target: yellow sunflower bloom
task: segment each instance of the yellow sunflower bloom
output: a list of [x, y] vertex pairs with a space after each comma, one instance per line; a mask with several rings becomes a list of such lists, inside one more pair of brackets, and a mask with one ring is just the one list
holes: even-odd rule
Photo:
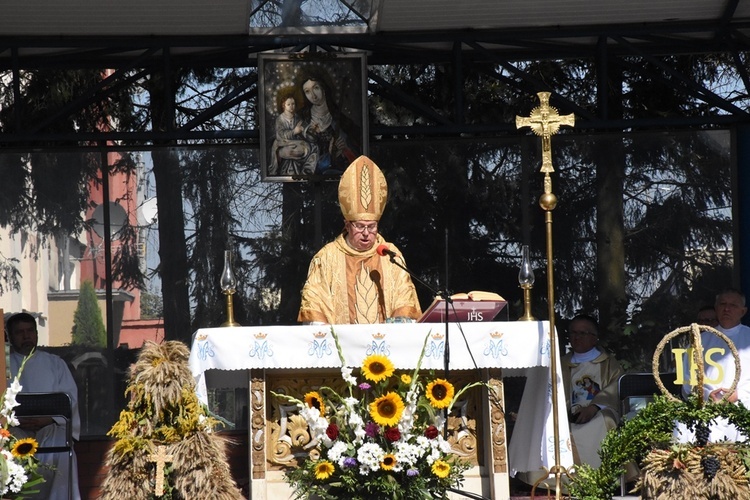
[[324, 480], [329, 478], [333, 473], [335, 469], [333, 464], [326, 460], [316, 463], [315, 470], [315, 475], [316, 479], [320, 480]]
[[453, 385], [445, 379], [435, 379], [434, 381], [430, 382], [426, 388], [426, 395], [432, 406], [439, 409], [446, 408], [449, 406], [454, 396], [455, 391]]
[[388, 357], [381, 355], [374, 354], [369, 356], [363, 361], [362, 368], [362, 372], [365, 378], [373, 382], [379, 382], [386, 379], [392, 375], [394, 371], [394, 366]]
[[325, 415], [325, 406], [321, 396], [317, 391], [312, 391], [304, 394], [304, 400], [308, 407], [313, 408], [317, 408], [320, 412], [321, 416]]
[[33, 438], [27, 438], [19, 439], [14, 445], [11, 452], [14, 456], [20, 458], [24, 458], [32, 456], [36, 453], [38, 446], [37, 441]]
[[450, 472], [451, 468], [450, 464], [442, 460], [436, 460], [432, 465], [431, 469], [434, 475], [440, 478], [444, 478], [448, 476]]
[[370, 414], [374, 422], [382, 426], [396, 426], [400, 420], [404, 407], [403, 399], [396, 393], [390, 392], [375, 399], [369, 406]]
[[405, 385], [411, 384], [412, 379], [410, 375], [406, 374], [402, 374], [400, 378], [401, 378], [402, 383], [407, 384]]
[[396, 464], [397, 462], [395, 455], [391, 454], [386, 454], [382, 460], [380, 465], [383, 470], [392, 470]]

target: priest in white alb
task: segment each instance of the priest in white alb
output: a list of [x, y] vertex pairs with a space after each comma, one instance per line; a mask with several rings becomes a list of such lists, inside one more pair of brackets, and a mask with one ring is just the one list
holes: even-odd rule
[[[78, 439], [80, 432], [80, 420], [78, 410], [77, 386], [67, 365], [60, 357], [37, 349], [38, 336], [36, 319], [28, 313], [19, 313], [10, 317], [5, 324], [11, 346], [10, 363], [11, 378], [17, 375], [25, 357], [34, 352], [27, 360], [20, 378], [23, 393], [54, 392], [64, 392], [70, 396], [72, 407], [72, 434], [74, 439]], [[24, 498], [30, 499], [61, 500], [80, 500], [75, 453], [70, 461], [66, 453], [46, 453], [37, 455], [40, 461], [39, 471], [45, 479], [38, 494]], [[42, 418], [19, 418], [20, 425], [11, 429], [17, 437], [34, 437], [41, 447], [65, 446], [65, 428], [49, 417]], [[69, 472], [72, 476], [71, 486], [69, 490]]]

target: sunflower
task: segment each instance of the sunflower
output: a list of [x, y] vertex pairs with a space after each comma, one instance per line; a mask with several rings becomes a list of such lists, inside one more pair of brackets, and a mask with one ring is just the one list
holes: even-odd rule
[[362, 371], [365, 378], [373, 382], [379, 382], [386, 379], [392, 375], [394, 371], [394, 366], [388, 357], [381, 355], [373, 354], [364, 359], [362, 366]]
[[335, 469], [333, 464], [326, 460], [316, 463], [315, 470], [315, 475], [316, 479], [320, 480], [324, 480], [330, 477], [333, 473]]
[[385, 470], [392, 470], [396, 464], [397, 461], [395, 455], [389, 453], [384, 456], [380, 464], [382, 469]]
[[412, 379], [410, 375], [406, 374], [402, 374], [400, 378], [401, 378], [402, 383], [407, 384], [405, 385], [411, 384]]
[[370, 414], [374, 422], [382, 426], [397, 426], [404, 408], [404, 404], [402, 398], [396, 393], [390, 392], [377, 398], [369, 406]]
[[444, 478], [448, 476], [450, 472], [451, 468], [450, 464], [442, 460], [438, 459], [432, 465], [431, 469], [434, 475], [440, 478]]
[[325, 415], [325, 406], [322, 399], [321, 395], [316, 391], [312, 391], [304, 394], [304, 400], [308, 407], [315, 408], [319, 410], [321, 416]]
[[454, 396], [454, 388], [451, 383], [444, 379], [435, 379], [434, 381], [430, 382], [426, 388], [426, 395], [432, 406], [439, 409], [446, 408], [449, 406]]
[[37, 451], [38, 445], [37, 441], [33, 438], [26, 438], [20, 439], [16, 442], [11, 451], [13, 455], [18, 458], [24, 458], [32, 456]]

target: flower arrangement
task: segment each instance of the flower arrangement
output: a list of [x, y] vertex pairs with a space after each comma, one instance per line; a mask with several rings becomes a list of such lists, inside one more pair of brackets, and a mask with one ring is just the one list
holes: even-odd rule
[[20, 425], [14, 410], [19, 404], [15, 398], [22, 388], [19, 380], [27, 358], [22, 363], [18, 373], [3, 395], [3, 403], [0, 409], [0, 419], [3, 423], [0, 429], [0, 495], [4, 498], [23, 498], [28, 495], [39, 492], [36, 488], [44, 480], [37, 470], [39, 464], [35, 454], [38, 448], [38, 443], [34, 438], [30, 437], [19, 439], [10, 432], [9, 428]]
[[359, 380], [346, 365], [338, 339], [332, 331], [342, 366], [341, 372], [346, 387], [341, 395], [329, 387], [321, 387], [304, 395], [303, 401], [283, 394], [274, 394], [297, 405], [308, 426], [313, 443], [317, 445], [298, 466], [287, 471], [286, 478], [293, 488], [297, 498], [372, 500], [386, 498], [408, 500], [446, 498], [448, 488], [460, 486], [469, 464], [453, 455], [450, 443], [443, 437], [441, 430], [444, 423], [443, 410], [449, 412], [455, 401], [468, 389], [482, 382], [469, 384], [458, 392], [448, 380], [436, 377], [423, 386], [418, 370], [424, 353], [424, 345], [416, 369], [411, 373], [397, 374], [391, 361], [386, 355], [371, 354], [362, 361]]

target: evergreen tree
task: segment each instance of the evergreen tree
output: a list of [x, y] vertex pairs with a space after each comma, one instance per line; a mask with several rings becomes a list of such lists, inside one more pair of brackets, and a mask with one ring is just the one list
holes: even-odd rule
[[72, 344], [94, 347], [106, 347], [107, 343], [106, 334], [106, 329], [102, 317], [102, 312], [99, 306], [93, 284], [89, 281], [84, 281], [80, 287], [78, 304], [74, 316]]
[[[388, 177], [390, 201], [381, 225], [383, 234], [402, 249], [413, 272], [433, 285], [453, 291], [484, 289], [500, 292], [512, 302], [520, 299], [516, 278], [521, 244], [530, 243], [538, 283], [533, 293], [535, 317], [546, 319], [545, 222], [537, 202], [541, 189], [539, 138], [515, 130], [514, 119], [538, 105], [537, 91], [553, 91], [551, 103], [563, 113], [575, 112], [577, 128], [563, 130], [553, 140], [553, 185], [560, 204], [554, 211], [555, 307], [562, 318], [583, 309], [598, 313], [621, 357], [638, 358], [651, 347], [649, 340], [692, 319], [691, 313], [712, 296], [705, 283], [728, 285], [726, 261], [716, 262], [717, 255], [731, 253], [731, 160], [725, 130], [660, 131], [612, 129], [611, 134], [585, 132], [586, 122], [618, 119], [657, 124], [657, 118], [673, 116], [698, 118], [727, 112], [727, 105], [700, 96], [712, 92], [730, 99], [735, 106], [747, 106], [747, 94], [736, 95], [737, 71], [725, 55], [648, 57], [646, 61], [613, 53], [602, 68], [592, 60], [506, 61], [488, 52], [478, 59], [464, 58], [459, 69], [452, 62], [369, 66], [368, 90], [370, 153]], [[257, 149], [204, 141], [216, 149], [176, 149], [174, 140], [155, 141], [154, 171], [160, 215], [160, 276], [163, 290], [166, 337], [187, 341], [194, 327], [215, 325], [225, 314], [217, 282], [230, 236], [236, 245], [237, 317], [243, 324], [294, 323], [306, 267], [311, 255], [342, 228], [333, 181], [259, 185]], [[168, 135], [177, 128], [223, 128], [256, 130], [257, 76], [253, 67], [204, 71], [179, 65], [139, 83], [144, 91], [136, 120], [119, 119], [122, 130], [151, 130]], [[0, 156], [0, 171], [11, 188], [0, 194], [0, 220], [19, 228], [30, 226], [78, 228], [81, 201], [54, 196], [25, 197], [27, 183], [70, 192], [80, 185], [49, 182], [58, 167], [52, 159]], [[114, 116], [101, 104], [47, 127], [44, 111], [24, 114], [48, 131], [76, 126], [92, 131], [102, 116]], [[24, 92], [39, 95], [58, 82], [36, 73]], [[0, 115], [3, 131], [13, 131], [11, 106]], [[75, 179], [91, 178], [85, 162], [74, 163]], [[418, 285], [421, 301], [428, 304], [431, 293]], [[18, 167], [25, 164], [37, 165], [37, 175]], [[676, 69], [684, 78], [664, 73], [662, 66]], [[55, 95], [70, 95], [68, 87], [55, 88]], [[70, 212], [72, 219], [54, 216], [58, 211]], [[219, 101], [215, 115], [203, 112]]]

